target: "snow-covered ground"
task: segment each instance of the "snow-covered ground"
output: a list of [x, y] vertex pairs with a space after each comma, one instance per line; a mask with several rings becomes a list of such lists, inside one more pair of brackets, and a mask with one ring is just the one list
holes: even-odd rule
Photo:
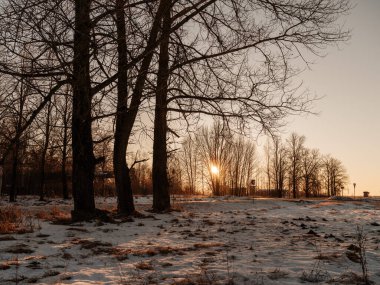
[[[47, 202], [37, 202], [35, 198], [21, 198], [16, 205], [28, 217], [23, 224], [35, 230], [30, 233], [0, 235], [0, 284], [185, 284], [302, 284], [312, 282], [323, 284], [357, 284], [362, 272], [359, 255], [365, 251], [369, 278], [375, 284], [380, 284], [380, 200], [372, 199], [356, 201], [328, 200], [295, 200], [257, 199], [225, 197], [217, 198], [177, 198], [174, 202], [175, 211], [164, 214], [151, 214], [148, 210], [151, 204], [151, 197], [140, 197], [136, 200], [137, 208], [145, 217], [107, 223], [100, 221], [62, 225], [51, 223], [51, 216], [65, 217], [69, 215], [72, 203], [54, 199]], [[110, 209], [115, 206], [115, 200], [99, 198], [97, 207]], [[358, 228], [365, 234], [364, 250], [360, 251], [357, 247]], [[5, 209], [10, 206], [4, 200], [0, 200], [0, 208]]]

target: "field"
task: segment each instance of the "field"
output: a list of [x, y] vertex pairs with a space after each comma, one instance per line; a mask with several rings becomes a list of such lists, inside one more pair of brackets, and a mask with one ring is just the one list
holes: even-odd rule
[[[292, 200], [258, 199], [226, 197], [215, 198], [209, 197], [177, 197], [173, 203], [175, 211], [163, 214], [153, 214], [148, 211], [151, 204], [151, 197], [137, 197], [136, 202], [140, 217], [70, 224], [68, 220], [72, 202], [55, 199], [39, 203], [35, 197], [21, 197], [11, 208], [4, 199], [0, 201], [0, 284], [188, 284], [313, 284], [380, 284], [380, 200], [371, 199], [351, 201], [335, 200]], [[116, 205], [113, 198], [98, 198], [98, 207], [110, 210]]]

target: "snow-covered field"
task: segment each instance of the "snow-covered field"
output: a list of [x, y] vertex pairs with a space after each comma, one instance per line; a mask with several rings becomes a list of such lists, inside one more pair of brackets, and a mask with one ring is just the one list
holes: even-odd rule
[[[174, 202], [175, 211], [164, 214], [150, 214], [151, 198], [140, 197], [136, 200], [137, 208], [145, 217], [107, 223], [100, 221], [62, 225], [51, 223], [52, 216], [63, 218], [69, 215], [72, 203], [54, 199], [47, 202], [37, 202], [35, 198], [20, 198], [16, 206], [27, 217], [22, 224], [35, 230], [29, 234], [0, 234], [0, 284], [189, 284], [302, 284], [312, 282], [323, 284], [358, 284], [362, 271], [359, 254], [365, 252], [369, 278], [375, 284], [380, 284], [380, 200], [372, 199], [357, 201], [319, 200], [297, 200], [255, 199], [226, 197], [216, 198], [177, 198]], [[115, 206], [115, 199], [97, 199], [99, 208], [111, 208]], [[365, 236], [362, 249], [357, 248], [358, 227]], [[0, 209], [8, 209], [8, 203], [0, 199]]]

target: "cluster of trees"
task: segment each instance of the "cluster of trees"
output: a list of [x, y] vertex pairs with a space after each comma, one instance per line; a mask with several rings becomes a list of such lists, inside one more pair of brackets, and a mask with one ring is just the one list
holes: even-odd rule
[[183, 173], [182, 178], [183, 185], [189, 193], [203, 192], [205, 188], [210, 189], [213, 195], [233, 195], [240, 196], [250, 194], [250, 184], [258, 166], [256, 148], [255, 144], [241, 136], [234, 135], [227, 125], [217, 120], [211, 128], [205, 127], [202, 128], [192, 136], [190, 136], [183, 142], [181, 151], [178, 155], [181, 159], [180, 167]]
[[182, 187], [189, 193], [201, 193], [205, 188], [211, 190], [212, 195], [267, 195], [277, 197], [315, 197], [341, 195], [343, 188], [347, 183], [348, 176], [343, 165], [339, 160], [328, 155], [321, 155], [317, 149], [310, 149], [305, 146], [305, 137], [293, 133], [284, 142], [279, 136], [273, 136], [265, 147], [263, 159], [259, 159], [255, 144], [250, 141], [232, 133], [227, 126], [218, 121], [210, 128], [205, 127], [183, 141], [181, 152], [177, 154], [180, 158], [180, 162], [177, 172], [181, 172]]
[[52, 164], [61, 169], [63, 195], [68, 198], [67, 173], [71, 173], [71, 190], [74, 200], [73, 219], [87, 219], [97, 214], [94, 197], [95, 170], [111, 163], [114, 174], [119, 213], [128, 215], [134, 212], [131, 165], [126, 162], [127, 151], [141, 132], [153, 133], [153, 159], [152, 166], [153, 210], [160, 211], [170, 208], [168, 163], [169, 143], [172, 136], [177, 136], [186, 123], [189, 127], [204, 115], [218, 116], [241, 125], [251, 122], [265, 130], [271, 130], [280, 126], [287, 115], [307, 111], [312, 100], [291, 82], [299, 70], [291, 63], [308, 58], [310, 54], [320, 54], [327, 45], [346, 40], [350, 34], [339, 25], [339, 17], [350, 10], [350, 1], [321, 0], [315, 1], [249, 0], [133, 0], [96, 1], [92, 0], [5, 0], [0, 5], [0, 123], [0, 163], [10, 178], [6, 183], [11, 202], [15, 200], [21, 168], [39, 169], [38, 183], [42, 200], [44, 195], [45, 169]]
[[265, 151], [265, 168], [266, 184], [266, 188], [272, 191], [275, 196], [280, 197], [288, 196], [296, 198], [301, 195], [307, 197], [332, 196], [340, 195], [347, 182], [348, 177], [345, 169], [341, 161], [328, 155], [321, 155], [318, 149], [310, 149], [305, 146], [305, 137], [292, 132], [288, 139], [284, 142], [278, 137], [274, 137], [272, 142], [268, 142]]

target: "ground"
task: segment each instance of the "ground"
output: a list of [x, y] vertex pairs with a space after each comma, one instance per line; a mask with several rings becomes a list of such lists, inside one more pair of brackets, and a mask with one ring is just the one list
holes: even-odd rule
[[[1, 213], [11, 213], [19, 218], [18, 223], [4, 228], [4, 221], [0, 238], [0, 284], [188, 284], [303, 284], [311, 282], [322, 284], [363, 284], [363, 269], [368, 271], [370, 284], [380, 284], [380, 200], [370, 199], [353, 201], [331, 200], [287, 200], [222, 197], [218, 198], [178, 197], [173, 202], [175, 211], [163, 214], [153, 214], [147, 211], [151, 205], [151, 197], [138, 197], [135, 202], [142, 217], [107, 222], [99, 221], [63, 225], [72, 207], [71, 202], [54, 199], [39, 203], [35, 197], [20, 197], [18, 202], [11, 208], [3, 197], [0, 204]], [[110, 209], [116, 204], [113, 198], [98, 198], [97, 207]]]

